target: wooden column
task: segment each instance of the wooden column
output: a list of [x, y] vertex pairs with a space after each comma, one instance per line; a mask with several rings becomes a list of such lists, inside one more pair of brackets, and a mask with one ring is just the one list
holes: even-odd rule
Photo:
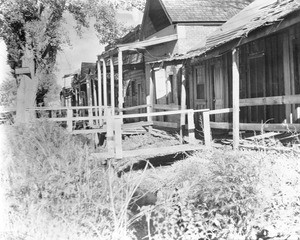
[[[123, 100], [124, 102], [123, 95], [123, 65], [122, 52], [120, 49], [118, 52], [118, 108], [121, 109], [123, 108]], [[120, 111], [120, 114], [122, 114], [122, 111]]]
[[[185, 110], [186, 108], [186, 81], [185, 76], [186, 70], [185, 72], [185, 67], [183, 64], [182, 68], [181, 81], [181, 110]], [[182, 143], [183, 143], [183, 138], [185, 126], [185, 114], [183, 113], [181, 113], [180, 120], [180, 135]], [[193, 120], [194, 122], [194, 119]], [[190, 127], [189, 128], [190, 130]]]
[[107, 131], [106, 135], [107, 145], [107, 149], [109, 154], [114, 155], [114, 132], [113, 134], [114, 128], [114, 120], [112, 114], [111, 109], [106, 109], [106, 113], [107, 123]]
[[[101, 64], [101, 61], [99, 57], [97, 62], [98, 82], [98, 100], [99, 112], [99, 116], [103, 116], [102, 111], [102, 82]], [[101, 118], [99, 121], [100, 126], [101, 125], [103, 124], [103, 120]]]
[[209, 111], [205, 111], [204, 113], [203, 111], [203, 127], [204, 137], [205, 145], [207, 148], [211, 148], [211, 141], [212, 143], [211, 134], [210, 118], [210, 114]]
[[123, 121], [121, 117], [120, 116], [116, 116], [114, 120], [115, 134], [115, 158], [118, 159], [122, 159], [123, 155], [122, 146], [122, 123]]
[[113, 56], [110, 56], [110, 82], [111, 98], [111, 103], [112, 111], [112, 115], [115, 115], [115, 98], [114, 83], [115, 85], [114, 80], [114, 69]]
[[95, 116], [98, 116], [97, 100], [96, 83], [96, 80], [94, 79], [92, 80], [93, 86], [93, 102], [94, 102], [93, 106], [95, 106], [94, 110], [95, 112]]
[[[290, 57], [289, 41], [289, 37], [287, 33], [285, 33], [283, 37], [283, 57], [284, 77], [284, 85], [285, 95], [287, 96], [291, 95], [291, 82]], [[285, 111], [286, 123], [292, 123], [292, 109], [290, 104], [286, 104], [285, 107]]]
[[[87, 98], [88, 104], [87, 104], [89, 107], [92, 106], [92, 95], [91, 84], [92, 84], [90, 76], [87, 76], [86, 82], [87, 90]], [[92, 109], [93, 108], [89, 108], [88, 111], [88, 116], [91, 117], [93, 116]], [[91, 120], [89, 120], [89, 126], [92, 126], [93, 125], [93, 121]]]
[[194, 142], [195, 144], [195, 132], [194, 115], [194, 110], [188, 110], [188, 129], [189, 143], [193, 144]]
[[232, 93], [233, 113], [233, 147], [235, 150], [238, 149], [239, 145], [239, 84], [240, 80], [239, 71], [239, 54], [238, 49], [234, 48], [232, 52]]
[[107, 107], [107, 100], [108, 98], [107, 95], [108, 97], [107, 92], [107, 75], [106, 64], [105, 59], [102, 59], [103, 65], [103, 103], [104, 107]]
[[[154, 84], [153, 80], [152, 71], [150, 64], [146, 64], [145, 68], [146, 82], [147, 89], [146, 104], [151, 106], [148, 106], [147, 109], [147, 113], [149, 113], [153, 112], [154, 98]], [[152, 116], [148, 116], [147, 119], [147, 121], [152, 121]]]

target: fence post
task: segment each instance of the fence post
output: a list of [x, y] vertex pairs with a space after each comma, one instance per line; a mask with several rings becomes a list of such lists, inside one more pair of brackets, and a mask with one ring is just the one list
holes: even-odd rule
[[195, 143], [195, 132], [194, 115], [194, 111], [192, 110], [188, 110], [188, 130], [189, 142], [191, 143]]
[[113, 125], [114, 123], [112, 115], [111, 109], [106, 108], [106, 113], [107, 121], [106, 119], [107, 129], [106, 137], [107, 141], [107, 146], [108, 154], [109, 152], [112, 156], [114, 153], [114, 144]]
[[122, 146], [122, 125], [123, 121], [122, 117], [118, 116], [116, 116], [114, 120], [115, 132], [115, 159], [122, 159], [123, 155]]
[[68, 108], [67, 111], [67, 130], [68, 132], [72, 132], [73, 128], [72, 121], [73, 114], [73, 110]]
[[204, 136], [205, 146], [209, 148], [211, 147], [211, 134], [210, 119], [210, 115], [209, 111], [205, 111], [204, 113], [203, 111], [203, 126]]

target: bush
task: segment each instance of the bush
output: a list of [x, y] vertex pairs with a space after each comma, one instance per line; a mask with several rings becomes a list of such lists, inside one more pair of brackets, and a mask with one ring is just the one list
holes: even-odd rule
[[181, 169], [180, 171], [174, 170], [175, 174], [169, 178], [163, 191], [169, 192], [160, 198], [160, 204], [155, 211], [154, 224], [156, 228], [154, 239], [199, 239], [203, 240], [214, 239], [260, 239], [266, 239], [270, 237], [285, 237], [292, 236], [296, 239], [300, 238], [299, 225], [300, 183], [299, 164], [296, 158], [263, 154], [258, 152], [242, 152], [234, 153], [219, 151], [202, 153], [178, 164], [172, 169]]

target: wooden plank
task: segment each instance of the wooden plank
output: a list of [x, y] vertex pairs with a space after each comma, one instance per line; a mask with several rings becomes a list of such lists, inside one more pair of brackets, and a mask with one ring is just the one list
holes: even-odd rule
[[120, 109], [117, 110], [121, 111], [129, 111], [141, 109], [146, 108], [152, 105], [148, 104], [144, 104], [146, 105], [142, 105], [136, 106], [128, 107]]
[[[188, 113], [188, 129], [189, 143], [194, 143], [196, 139], [195, 136], [195, 129], [194, 118], [194, 114], [193, 110], [190, 110]], [[181, 125], [181, 127], [185, 127], [183, 126]], [[182, 132], [182, 136], [183, 138], [183, 134]], [[185, 118], [185, 115], [184, 116]]]
[[181, 145], [170, 146], [166, 147], [154, 148], [140, 149], [128, 151], [123, 151], [123, 158], [140, 157], [150, 157], [161, 156], [178, 153], [183, 152], [194, 151], [201, 150], [205, 149], [203, 145], [183, 144]]
[[209, 112], [203, 112], [203, 125], [204, 137], [205, 145], [207, 148], [211, 148], [211, 141], [212, 143], [211, 134], [211, 129], [210, 120], [210, 116]]
[[239, 64], [239, 54], [238, 49], [233, 49], [232, 54], [232, 77], [233, 85], [232, 83], [233, 90], [232, 88], [233, 116], [233, 147], [236, 151], [237, 150], [239, 145], [239, 95], [240, 89], [239, 85], [240, 81], [239, 70], [238, 62]]
[[107, 142], [107, 151], [111, 154], [113, 155], [114, 153], [114, 132], [113, 134], [114, 126], [114, 121], [113, 121], [111, 109], [110, 109], [108, 110], [107, 111], [107, 132], [106, 136]]
[[42, 107], [30, 108], [26, 108], [26, 110], [44, 111], [50, 110], [52, 111], [59, 110], [66, 110], [70, 109], [74, 110], [89, 109], [105, 109], [108, 107], [102, 106], [75, 106], [73, 107]]
[[233, 112], [233, 108], [224, 108], [226, 109], [222, 109], [210, 110], [209, 113], [210, 115], [219, 114], [229, 113]]
[[115, 115], [115, 90], [114, 86], [115, 88], [114, 75], [114, 67], [113, 56], [110, 56], [110, 83], [111, 99], [112, 115]]
[[171, 111], [157, 112], [147, 113], [131, 114], [124, 115], [121, 117], [126, 118], [135, 118], [153, 116], [157, 116], [174, 115], [183, 113], [187, 114], [189, 110], [177, 110], [175, 111]]
[[101, 65], [101, 61], [98, 57], [97, 65], [97, 69], [98, 83], [98, 106], [102, 106], [102, 80]]
[[69, 110], [71, 109], [67, 110], [67, 130], [68, 132], [72, 132], [73, 127], [73, 123], [72, 119], [73, 115], [73, 110]]
[[[284, 33], [283, 38], [283, 61], [284, 85], [285, 95], [291, 95], [291, 81], [290, 62], [290, 54], [289, 56], [290, 51], [289, 42], [289, 38], [288, 33]], [[292, 109], [291, 105], [289, 104], [285, 106], [286, 116], [285, 115], [287, 124], [288, 123], [292, 123], [291, 119]]]
[[179, 124], [175, 122], [169, 122], [157, 121], [153, 121], [153, 125], [161, 127], [172, 128], [178, 129], [179, 128]]
[[103, 104], [106, 108], [108, 106], [107, 102], [108, 98], [107, 87], [107, 74], [106, 63], [105, 59], [102, 58], [103, 68]]
[[164, 104], [154, 104], [154, 107], [152, 107], [156, 110], [180, 110], [181, 108], [181, 106], [179, 105], [172, 104], [168, 105]]
[[[73, 121], [78, 121], [93, 120], [106, 119], [106, 117], [104, 116], [100, 117], [96, 116], [94, 117], [90, 117], [86, 116], [88, 117], [73, 117], [70, 119]], [[66, 121], [70, 120], [68, 117], [57, 117], [55, 118], [47, 118], [47, 120], [51, 121], [55, 121], [59, 122]]]
[[300, 102], [300, 94], [295, 94], [297, 95], [278, 96], [270, 97], [252, 98], [244, 99], [240, 99], [240, 106], [252, 106], [269, 105], [273, 105], [292, 104], [299, 104]]
[[[181, 69], [181, 110], [185, 110], [187, 108], [186, 105], [186, 81], [185, 76], [186, 72], [184, 64]], [[180, 135], [182, 143], [183, 143], [183, 137], [185, 125], [185, 114], [182, 113], [180, 116]], [[192, 123], [188, 123], [189, 131], [190, 134], [190, 124], [193, 124], [193, 133], [194, 133], [191, 137], [190, 141], [195, 141], [195, 135], [194, 128], [195, 128], [194, 121], [194, 112], [190, 112], [192, 113], [188, 113], [188, 118], [190, 117], [189, 114], [192, 114], [193, 119], [192, 120]], [[187, 120], [190, 121], [191, 121], [191, 120]], [[190, 139], [190, 136], [189, 137]]]
[[244, 139], [253, 141], [257, 140], [260, 140], [273, 137], [277, 135], [278, 135], [282, 134], [278, 132], [269, 132], [262, 134], [246, 138]]
[[[274, 131], [287, 132], [285, 131], [299, 132], [300, 130], [300, 124], [269, 124], [249, 123], [241, 123], [239, 124], [239, 128], [240, 130], [251, 131], [262, 131], [260, 130], [269, 131]], [[232, 129], [233, 125], [231, 123], [223, 122], [210, 122], [211, 128], [220, 129]]]
[[115, 129], [114, 128], [115, 134], [115, 159], [122, 159], [123, 155], [122, 144], [122, 131], [121, 127], [122, 123], [123, 122], [121, 117], [116, 117], [114, 121], [114, 125]]
[[[123, 108], [123, 100], [124, 102], [123, 95], [123, 65], [122, 52], [123, 51], [119, 50], [118, 55], [118, 108], [121, 109]], [[123, 112], [119, 113], [122, 114], [122, 113]]]

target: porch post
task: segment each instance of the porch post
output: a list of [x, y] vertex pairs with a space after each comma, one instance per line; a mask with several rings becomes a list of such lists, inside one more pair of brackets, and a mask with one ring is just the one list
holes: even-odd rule
[[[283, 71], [284, 77], [284, 89], [285, 93], [284, 93], [286, 96], [291, 95], [292, 91], [291, 90], [291, 72], [290, 68], [291, 64], [290, 57], [289, 38], [288, 32], [283, 35], [283, 61], [284, 73]], [[292, 105], [290, 104], [286, 104], [285, 107], [285, 113], [286, 123], [293, 123], [292, 109]]]
[[[185, 76], [186, 70], [184, 65], [182, 65], [181, 83], [181, 110], [185, 110], [186, 108], [186, 80]], [[183, 138], [185, 126], [185, 114], [181, 113], [180, 120], [180, 135], [182, 143], [183, 143]], [[190, 130], [190, 127], [189, 128]]]
[[114, 69], [113, 56], [110, 56], [110, 81], [111, 99], [112, 115], [115, 115], [115, 99], [114, 82]]
[[[119, 110], [123, 108], [123, 103], [124, 99], [123, 98], [123, 63], [122, 54], [122, 50], [119, 49], [118, 52], [118, 106]], [[120, 111], [120, 115], [124, 114], [122, 113], [124, 112]]]
[[232, 92], [233, 112], [233, 146], [234, 150], [237, 150], [239, 146], [239, 82], [240, 78], [239, 73], [239, 66], [238, 68], [239, 60], [239, 54], [238, 49], [234, 48], [232, 52]]
[[[150, 64], [146, 64], [145, 68], [146, 80], [147, 92], [146, 101], [147, 105], [151, 105], [147, 107], [147, 113], [149, 113], [153, 112], [154, 96], [154, 86], [152, 74], [152, 70]], [[152, 121], [152, 117], [150, 116], [148, 116], [147, 119], [148, 122], [150, 122]]]
[[106, 65], [105, 60], [106, 59], [102, 58], [103, 66], [103, 102], [104, 107], [107, 107], [107, 76]]
[[[99, 57], [97, 62], [98, 82], [98, 99], [99, 113], [100, 118], [102, 115], [102, 86], [101, 65], [101, 61]], [[100, 125], [102, 125], [103, 121], [102, 119], [99, 120]]]
[[[86, 79], [87, 92], [87, 96], [88, 104], [86, 104], [90, 107], [92, 106], [92, 93], [91, 86], [92, 88], [91, 84], [92, 85], [91, 77], [88, 75]], [[93, 108], [88, 108], [88, 117], [92, 117], [93, 115], [92, 109]], [[89, 120], [89, 126], [92, 126], [93, 124], [93, 122], [90, 118]]]

